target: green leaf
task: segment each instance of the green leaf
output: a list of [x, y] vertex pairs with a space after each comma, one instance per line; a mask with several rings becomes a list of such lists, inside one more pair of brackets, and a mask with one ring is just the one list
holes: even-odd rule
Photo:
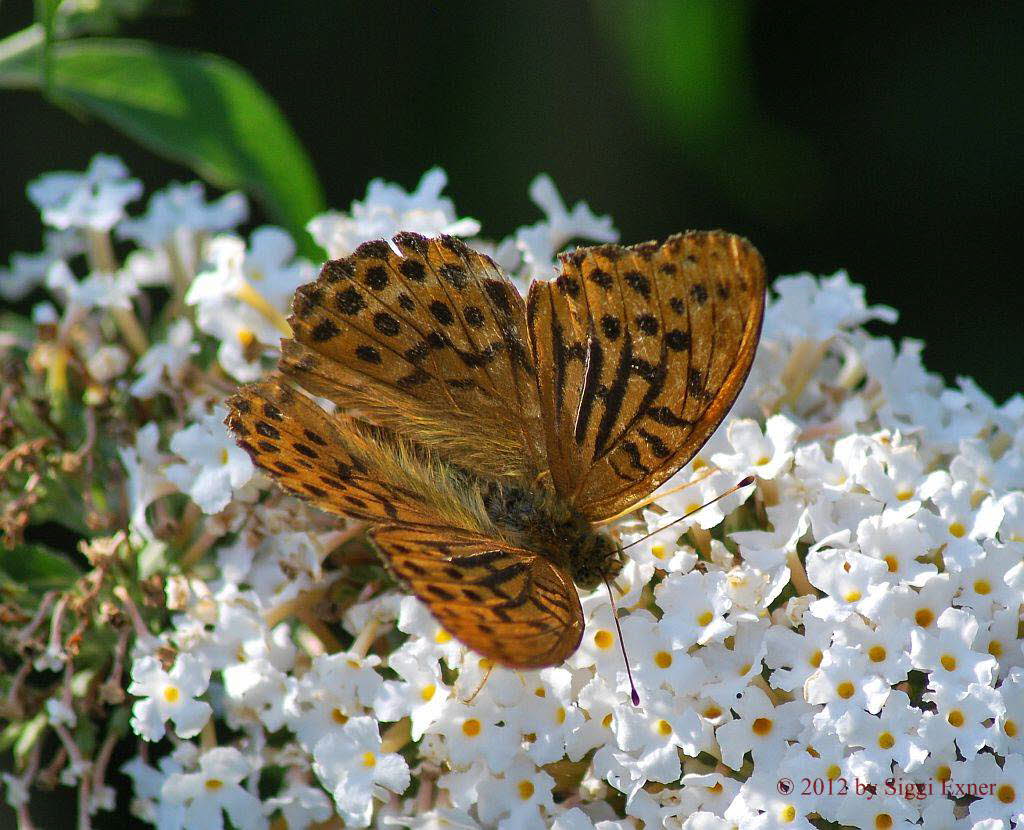
[[24, 544], [12, 549], [0, 549], [0, 575], [35, 592], [66, 589], [80, 576], [80, 572], [69, 558], [41, 544]]
[[[180, 51], [140, 41], [103, 38], [86, 38], [52, 44], [50, 59], [52, 75], [51, 97], [58, 103], [102, 119], [163, 156], [188, 165], [209, 182], [220, 187], [245, 189], [262, 202], [274, 220], [293, 232], [302, 251], [319, 259], [318, 249], [305, 232], [305, 223], [324, 208], [322, 190], [311, 162], [280, 109], [246, 71], [233, 62], [214, 55]], [[23, 73], [7, 82], [23, 81], [24, 61], [12, 64], [11, 70]], [[0, 63], [0, 84], [4, 83], [4, 66]]]

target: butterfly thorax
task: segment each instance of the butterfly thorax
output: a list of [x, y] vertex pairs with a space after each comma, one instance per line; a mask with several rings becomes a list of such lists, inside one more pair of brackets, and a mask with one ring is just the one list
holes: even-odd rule
[[578, 586], [588, 590], [597, 587], [605, 576], [612, 576], [619, 568], [616, 546], [610, 537], [596, 529], [582, 514], [552, 492], [492, 481], [483, 486], [483, 502], [488, 515], [500, 531], [521, 547], [539, 552], [567, 571]]

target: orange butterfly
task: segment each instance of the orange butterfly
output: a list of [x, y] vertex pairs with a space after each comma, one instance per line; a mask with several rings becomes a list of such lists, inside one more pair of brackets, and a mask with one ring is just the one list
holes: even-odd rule
[[[495, 262], [452, 237], [429, 239], [410, 232], [361, 245], [351, 256], [326, 263], [317, 280], [298, 289], [277, 377], [241, 388], [229, 401], [228, 425], [241, 445], [281, 486], [326, 511], [371, 522], [370, 535], [393, 574], [428, 606], [443, 627], [469, 647], [500, 664], [521, 669], [557, 665], [578, 648], [585, 626], [576, 585], [589, 590], [621, 567], [619, 548], [594, 525], [623, 512], [656, 489], [694, 456], [725, 417], [748, 374], [758, 341], [765, 299], [764, 266], [758, 251], [739, 236], [716, 231], [678, 234], [662, 243], [584, 248], [561, 255], [561, 274], [552, 282], [533, 282], [526, 303]], [[340, 414], [327, 414], [306, 392], [335, 402]]]

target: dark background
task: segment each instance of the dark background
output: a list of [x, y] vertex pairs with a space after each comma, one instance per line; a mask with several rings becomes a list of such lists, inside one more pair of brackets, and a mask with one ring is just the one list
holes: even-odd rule
[[[283, 107], [316, 164], [331, 206], [344, 210], [375, 175], [413, 186], [427, 166], [443, 165], [459, 212], [482, 220], [485, 234], [497, 237], [538, 216], [525, 191], [536, 172], [549, 171], [569, 203], [581, 198], [614, 218], [625, 242], [662, 237], [681, 228], [721, 227], [744, 233], [762, 250], [772, 274], [846, 270], [867, 287], [869, 302], [892, 304], [902, 313], [897, 333], [926, 340], [925, 365], [946, 375], [971, 374], [1000, 401], [1021, 388], [1024, 364], [1017, 220], [1013, 218], [1020, 196], [1024, 61], [1019, 5], [998, 3], [916, 7], [917, 13], [894, 18], [891, 3], [596, 2], [498, 4], [448, 0], [438, 12], [425, 3], [339, 3], [334, 0], [288, 4], [226, 0], [194, 4], [185, 14], [132, 21], [122, 33], [226, 55], [250, 70]], [[79, 121], [29, 93], [0, 94], [4, 138], [0, 175], [0, 254], [39, 250], [39, 221], [23, 196], [25, 182], [48, 169], [81, 169], [98, 149], [119, 153], [150, 188], [193, 175], [157, 158], [100, 123]], [[29, 1], [0, 5], [1, 32], [29, 22]]]
[[[1000, 402], [1024, 386], [1021, 279], [1016, 211], [1020, 200], [1024, 74], [1020, 5], [997, 3], [920, 5], [894, 18], [892, 2], [619, 2], [495, 3], [449, 0], [434, 10], [425, 3], [195, 1], [183, 14], [127, 23], [122, 34], [225, 55], [247, 68], [281, 105], [314, 161], [332, 207], [346, 209], [375, 175], [412, 187], [428, 166], [443, 165], [460, 215], [481, 219], [486, 236], [499, 237], [539, 217], [526, 192], [535, 173], [549, 171], [569, 204], [581, 199], [614, 218], [625, 242], [662, 237], [684, 228], [722, 227], [744, 233], [762, 250], [772, 275], [845, 269], [867, 288], [868, 302], [894, 305], [902, 315], [893, 333], [926, 340], [925, 365], [948, 378], [970, 374]], [[83, 168], [97, 150], [118, 153], [150, 189], [194, 175], [149, 153], [103, 124], [74, 118], [31, 93], [0, 92], [0, 261], [16, 250], [39, 250], [39, 218], [24, 196], [25, 183], [47, 170]], [[0, 3], [0, 35], [30, 22], [31, 1]], [[101, 813], [99, 825], [122, 826], [122, 820]]]

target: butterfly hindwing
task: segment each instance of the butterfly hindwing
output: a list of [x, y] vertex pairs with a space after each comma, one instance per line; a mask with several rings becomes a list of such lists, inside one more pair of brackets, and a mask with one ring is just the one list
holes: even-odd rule
[[764, 267], [758, 252], [742, 238], [722, 232], [693, 232], [672, 236], [664, 244], [646, 243], [625, 248], [613, 245], [585, 248], [561, 256], [562, 272], [554, 282], [532, 284], [529, 299], [530, 336], [538, 368], [538, 383], [552, 477], [556, 490], [593, 522], [615, 515], [658, 487], [696, 454], [728, 413], [749, 371], [759, 336], [765, 297]]
[[473, 535], [382, 525], [369, 534], [397, 577], [410, 587], [411, 592], [425, 602], [440, 624], [451, 634], [478, 653], [508, 667], [526, 669], [558, 664], [575, 651], [583, 634], [584, 622], [578, 593], [567, 573], [544, 557], [497, 540]]
[[534, 367], [527, 340], [525, 305], [520, 295], [493, 261], [452, 237], [429, 239], [414, 233], [400, 233], [389, 243], [384, 240], [362, 244], [351, 256], [326, 263], [317, 280], [297, 290], [290, 321], [295, 339], [284, 342], [281, 370], [309, 390], [440, 453], [465, 466], [496, 477], [535, 477], [545, 466]]

